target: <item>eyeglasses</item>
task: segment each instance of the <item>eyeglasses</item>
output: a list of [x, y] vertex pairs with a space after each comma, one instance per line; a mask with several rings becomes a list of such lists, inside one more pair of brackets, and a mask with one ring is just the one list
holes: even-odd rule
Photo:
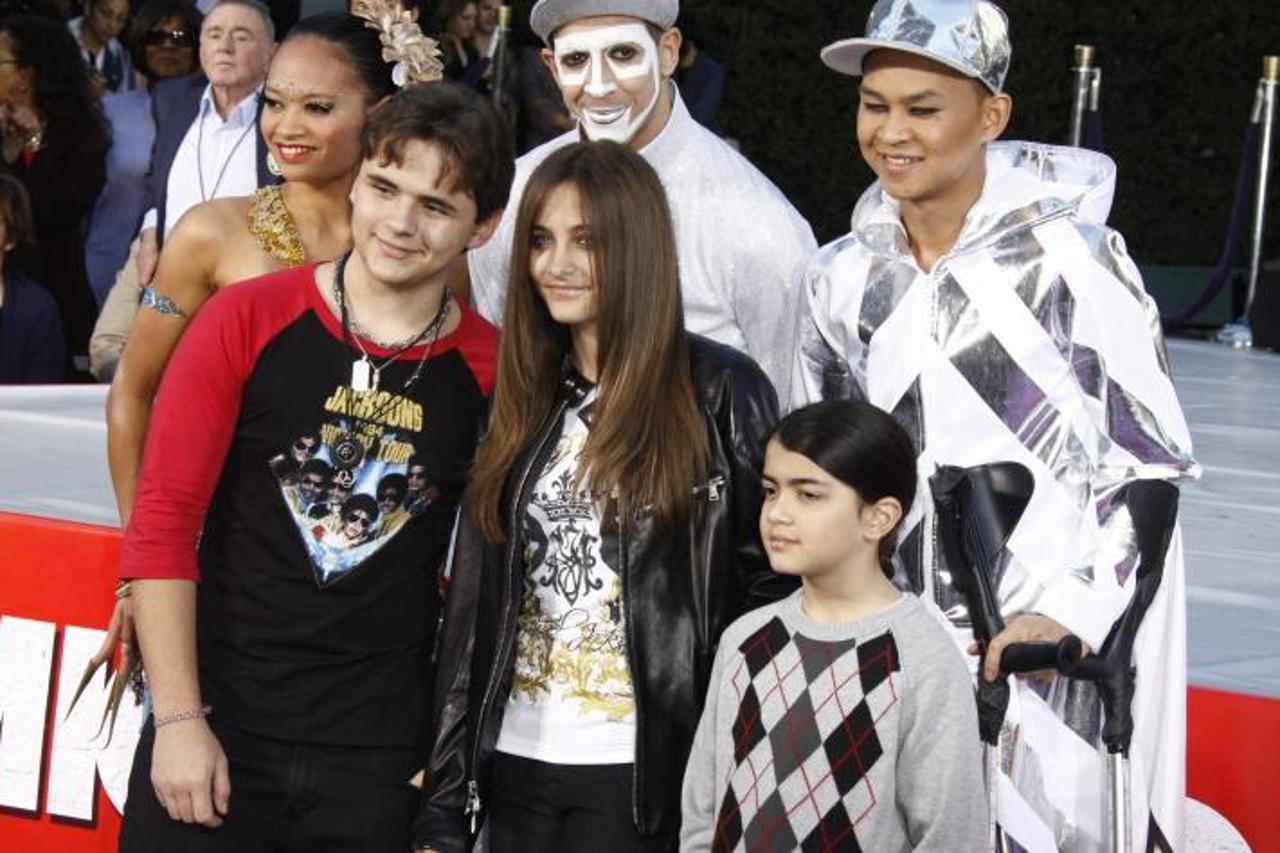
[[179, 48], [194, 47], [196, 41], [193, 33], [182, 29], [170, 30], [157, 29], [149, 31], [142, 40], [144, 45], [148, 47], [162, 47]]

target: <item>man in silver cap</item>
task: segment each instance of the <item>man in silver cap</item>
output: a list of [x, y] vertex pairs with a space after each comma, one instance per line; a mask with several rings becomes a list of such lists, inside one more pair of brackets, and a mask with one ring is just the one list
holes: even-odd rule
[[675, 225], [686, 326], [691, 331], [746, 352], [765, 370], [784, 400], [794, 355], [795, 329], [799, 306], [798, 281], [816, 245], [810, 228], [777, 188], [734, 149], [692, 119], [671, 79], [678, 65], [681, 34], [673, 26], [679, 10], [677, 0], [538, 0], [531, 13], [531, 25], [547, 46], [541, 53], [579, 127], [521, 156], [506, 214], [492, 242], [468, 255], [472, 300], [483, 315], [501, 324], [511, 256], [515, 215], [529, 175], [552, 152], [582, 137], [619, 142], [640, 153], [658, 173], [667, 191]]
[[[822, 248], [806, 274], [793, 404], [831, 397], [861, 397], [894, 414], [916, 438], [922, 496], [936, 467], [1014, 460], [1032, 470], [1034, 495], [1003, 553], [997, 595], [1007, 627], [973, 664], [993, 679], [1009, 642], [1059, 639], [1069, 631], [1097, 650], [1133, 596], [1138, 548], [1129, 487], [1139, 480], [1177, 481], [1198, 476], [1185, 421], [1170, 379], [1158, 314], [1119, 235], [1105, 225], [1114, 189], [1115, 163], [1085, 150], [1019, 142], [998, 142], [1013, 106], [1003, 87], [1011, 56], [1006, 16], [987, 0], [879, 0], [871, 13], [865, 37], [838, 41], [821, 52], [830, 68], [861, 79], [856, 132], [861, 153], [878, 177], [855, 206], [851, 233]], [[1096, 746], [1099, 712], [1095, 690], [1068, 678], [1045, 690], [1017, 683], [1006, 719], [1016, 734], [1006, 736], [996, 814], [1005, 832], [1027, 850], [1096, 850], [1106, 837], [1101, 806], [1105, 778]], [[1131, 810], [1136, 849], [1181, 850], [1185, 742], [1185, 600], [1180, 537], [1174, 530], [1158, 593], [1137, 639]], [[898, 585], [937, 601], [966, 645], [969, 616], [938, 546], [931, 502], [924, 499], [903, 521], [898, 560]]]

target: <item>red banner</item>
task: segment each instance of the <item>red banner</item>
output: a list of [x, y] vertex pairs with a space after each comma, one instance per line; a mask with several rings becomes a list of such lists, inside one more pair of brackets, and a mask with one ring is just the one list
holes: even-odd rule
[[70, 716], [67, 710], [87, 661], [98, 648], [111, 610], [120, 542], [119, 530], [0, 513], [0, 850], [51, 853], [114, 853], [134, 747], [144, 710], [127, 694], [111, 739], [98, 733], [110, 683], [104, 673], [88, 686]]

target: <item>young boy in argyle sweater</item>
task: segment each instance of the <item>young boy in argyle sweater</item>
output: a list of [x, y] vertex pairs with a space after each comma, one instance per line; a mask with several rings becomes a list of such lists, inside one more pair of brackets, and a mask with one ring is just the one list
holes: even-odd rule
[[908, 436], [889, 415], [865, 403], [833, 400], [802, 408], [782, 420], [766, 452], [761, 534], [775, 572], [800, 576], [803, 588], [788, 598], [745, 615], [730, 626], [721, 639], [704, 710], [684, 780], [681, 851], [981, 851], [987, 845], [987, 810], [975, 704], [969, 675], [958, 649], [918, 597], [900, 592], [890, 581], [896, 531], [916, 492], [915, 450]]

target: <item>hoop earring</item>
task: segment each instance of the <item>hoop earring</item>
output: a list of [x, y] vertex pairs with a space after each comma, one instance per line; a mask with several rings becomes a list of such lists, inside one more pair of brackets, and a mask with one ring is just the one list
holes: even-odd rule
[[282, 175], [282, 168], [274, 156], [273, 152], [268, 151], [266, 158], [266, 166], [268, 171], [273, 175], [278, 177]]

